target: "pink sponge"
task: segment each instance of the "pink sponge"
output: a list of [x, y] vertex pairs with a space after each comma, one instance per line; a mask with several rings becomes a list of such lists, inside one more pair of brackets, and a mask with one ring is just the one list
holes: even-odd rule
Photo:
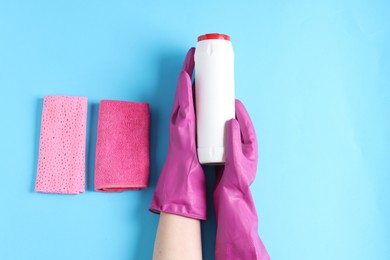
[[95, 169], [95, 190], [103, 192], [121, 192], [127, 190], [135, 190], [147, 187], [149, 175], [149, 138], [150, 118], [149, 105], [145, 103], [132, 102], [108, 100], [102, 100], [100, 103], [98, 123]]
[[87, 99], [83, 97], [51, 96], [45, 96], [43, 106], [41, 128], [38, 166], [35, 189], [36, 192], [77, 194], [85, 191], [85, 156], [86, 134]]

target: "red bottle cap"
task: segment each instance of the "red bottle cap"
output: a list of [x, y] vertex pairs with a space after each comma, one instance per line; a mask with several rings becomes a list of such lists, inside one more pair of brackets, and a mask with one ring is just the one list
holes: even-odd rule
[[225, 40], [230, 41], [230, 36], [229, 36], [225, 34], [213, 33], [209, 33], [211, 34], [205, 34], [198, 37], [198, 43], [199, 41], [215, 39], [221, 40]]

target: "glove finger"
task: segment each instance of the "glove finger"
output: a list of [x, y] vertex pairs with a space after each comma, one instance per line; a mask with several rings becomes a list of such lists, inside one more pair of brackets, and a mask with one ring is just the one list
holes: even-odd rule
[[175, 99], [171, 115], [171, 123], [176, 124], [179, 119], [186, 119], [194, 117], [194, 111], [193, 98], [191, 77], [194, 67], [194, 56], [195, 48], [191, 48], [187, 53], [185, 60], [182, 67], [182, 70], [179, 76], [176, 90]]
[[241, 129], [241, 140], [244, 148], [243, 153], [244, 153], [246, 157], [250, 158], [258, 156], [257, 155], [257, 140], [255, 130], [251, 119], [246, 109], [240, 100], [236, 100], [235, 104], [236, 112], [236, 117]]
[[195, 49], [193, 46], [192, 49], [191, 47], [187, 53], [185, 60], [183, 64], [182, 70], [186, 72], [189, 76], [191, 80], [191, 78], [193, 73], [194, 67], [194, 59]]
[[226, 162], [233, 162], [239, 160], [239, 156], [241, 155], [242, 151], [241, 135], [240, 130], [240, 126], [237, 120], [233, 119], [232, 119], [227, 122], [226, 129]]
[[185, 77], [185, 82], [187, 95], [185, 100], [188, 101], [187, 105], [188, 105], [192, 113], [192, 111], [194, 111], [193, 107], [194, 107], [193, 103], [194, 89], [192, 86], [192, 76], [194, 69], [194, 60], [195, 48], [191, 47], [187, 53], [185, 60], [183, 64], [182, 71], [184, 71], [187, 75], [187, 77]]
[[171, 120], [172, 125], [176, 125], [183, 120], [194, 120], [194, 108], [192, 96], [192, 87], [191, 80], [186, 72], [182, 71], [179, 76], [176, 92], [175, 99], [172, 111]]

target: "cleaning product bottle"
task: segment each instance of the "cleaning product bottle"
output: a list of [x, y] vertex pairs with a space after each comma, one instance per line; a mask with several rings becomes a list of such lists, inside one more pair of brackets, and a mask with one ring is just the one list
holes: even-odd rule
[[213, 33], [199, 36], [194, 58], [195, 62], [195, 100], [197, 127], [197, 149], [199, 162], [202, 164], [223, 164], [225, 161], [225, 130], [227, 121], [235, 117], [234, 73], [234, 55], [232, 46], [229, 35]]

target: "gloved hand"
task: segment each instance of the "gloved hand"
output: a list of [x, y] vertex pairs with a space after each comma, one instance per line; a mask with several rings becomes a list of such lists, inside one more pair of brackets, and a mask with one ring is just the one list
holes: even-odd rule
[[171, 115], [170, 128], [170, 137], [167, 157], [157, 184], [150, 208], [151, 211], [157, 213], [164, 212], [202, 220], [206, 220], [206, 211], [207, 207], [206, 198], [206, 182], [203, 170], [198, 160], [196, 150], [196, 125], [192, 91], [192, 86], [191, 77], [194, 67], [194, 53], [195, 49], [191, 48], [188, 52], [181, 72], [179, 76], [174, 103]]
[[223, 260], [238, 259], [243, 260], [266, 259], [270, 259], [268, 254], [258, 234], [258, 219], [254, 203], [249, 186], [254, 181], [256, 173], [258, 157], [258, 150], [255, 130], [248, 113], [242, 103], [236, 99], [236, 116], [237, 120], [233, 119], [228, 121], [226, 131], [226, 158], [225, 165], [218, 169], [217, 177], [213, 195], [213, 200], [217, 223], [217, 232], [215, 256], [217, 260]]

